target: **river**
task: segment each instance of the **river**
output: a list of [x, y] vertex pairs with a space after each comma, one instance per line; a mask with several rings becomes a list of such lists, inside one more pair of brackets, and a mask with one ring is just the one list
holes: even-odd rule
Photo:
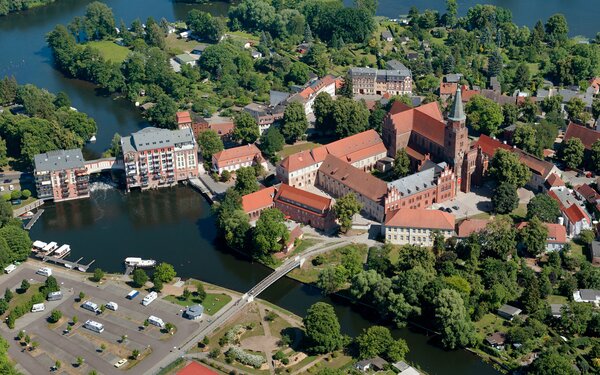
[[[127, 194], [112, 188], [93, 192], [91, 199], [47, 205], [45, 213], [31, 231], [31, 238], [70, 244], [73, 250], [72, 258], [96, 259], [95, 265], [107, 271], [122, 272], [122, 260], [127, 256], [141, 256], [175, 264], [179, 276], [197, 278], [243, 292], [271, 272], [260, 264], [253, 264], [216, 242], [214, 220], [207, 202], [198, 194], [185, 186], [166, 190]], [[20, 83], [31, 83], [54, 92], [64, 91], [70, 96], [74, 107], [94, 118], [98, 125], [97, 143], [85, 146], [86, 156], [97, 156], [108, 146], [114, 133], [128, 134], [148, 124], [129, 102], [99, 95], [91, 84], [67, 78], [53, 68], [50, 50], [45, 43], [45, 34], [57, 24], [67, 23], [75, 16], [81, 15], [92, 0], [60, 0], [53, 4], [0, 18], [0, 47], [4, 53], [0, 54], [0, 76], [14, 75]], [[327, 301], [334, 305], [344, 332], [353, 336], [376, 320], [376, 315], [356, 310], [344, 302], [323, 297], [315, 288], [284, 278], [268, 289], [261, 297], [303, 316], [307, 307], [318, 301]], [[600, 2], [548, 0], [489, 0], [481, 1], [511, 8], [517, 24], [533, 25], [538, 18], [546, 18], [556, 12], [564, 12], [571, 25], [571, 34], [596, 35], [596, 14], [600, 14]], [[497, 374], [494, 369], [466, 351], [444, 351], [429, 344], [426, 335], [403, 329], [393, 332], [407, 341], [411, 350], [407, 358], [432, 374]], [[136, 18], [144, 19], [151, 16], [159, 20], [163, 17], [169, 20], [183, 19], [191, 8], [205, 9], [215, 14], [225, 14], [228, 5], [220, 3], [198, 6], [172, 3], [168, 0], [106, 0], [117, 18], [129, 23]], [[431, 8], [443, 11], [445, 2], [441, 0], [381, 0], [378, 14], [394, 17], [407, 12], [412, 3], [417, 3], [420, 9]], [[478, 0], [458, 0], [461, 14]]]

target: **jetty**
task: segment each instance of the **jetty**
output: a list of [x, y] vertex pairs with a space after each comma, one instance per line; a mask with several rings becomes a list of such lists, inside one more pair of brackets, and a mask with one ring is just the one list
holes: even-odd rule
[[37, 221], [40, 218], [44, 211], [44, 209], [38, 209], [37, 211], [32, 217], [29, 221], [24, 227], [25, 230], [30, 230]]
[[87, 264], [80, 263], [83, 257], [80, 258], [76, 261], [70, 261], [56, 257], [50, 256], [45, 256], [41, 259], [45, 262], [50, 262], [64, 266], [71, 269], [76, 269], [82, 272], [87, 272], [88, 268], [96, 261], [94, 260]]
[[196, 177], [192, 178], [189, 178], [189, 184], [194, 188], [199, 191], [209, 199], [210, 203], [213, 203], [214, 199], [212, 193], [206, 184], [200, 179]]

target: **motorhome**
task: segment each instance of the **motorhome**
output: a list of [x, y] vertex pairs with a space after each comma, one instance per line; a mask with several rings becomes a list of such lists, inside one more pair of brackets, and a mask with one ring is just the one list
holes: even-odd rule
[[12, 264], [8, 265], [8, 266], [4, 268], [4, 272], [7, 274], [8, 274], [14, 271], [17, 267], [16, 265]]
[[143, 299], [141, 303], [145, 306], [149, 305], [152, 302], [158, 297], [158, 295], [155, 291], [151, 292], [143, 298]]
[[139, 295], [139, 291], [135, 290], [130, 291], [126, 297], [127, 299], [131, 300], [138, 296]]
[[45, 310], [45, 305], [42, 303], [37, 303], [39, 304], [34, 304], [32, 307], [31, 312], [40, 312]]
[[52, 301], [61, 300], [63, 297], [63, 295], [61, 291], [55, 291], [57, 292], [52, 292], [48, 293], [47, 298], [48, 301]]
[[106, 308], [113, 311], [117, 311], [118, 309], [118, 304], [114, 302], [107, 302], [105, 306]]
[[91, 320], [87, 320], [84, 325], [84, 327], [90, 330], [98, 333], [102, 333], [104, 331], [104, 327], [103, 324]]
[[43, 276], [48, 277], [52, 275], [52, 269], [47, 267], [42, 267], [36, 271], [36, 273]]
[[159, 318], [155, 316], [149, 316], [148, 321], [149, 323], [158, 327], [163, 328], [165, 327], [165, 324], [162, 319]]
[[80, 306], [83, 308], [92, 312], [96, 313], [100, 312], [99, 311], [98, 305], [90, 301], [86, 301]]

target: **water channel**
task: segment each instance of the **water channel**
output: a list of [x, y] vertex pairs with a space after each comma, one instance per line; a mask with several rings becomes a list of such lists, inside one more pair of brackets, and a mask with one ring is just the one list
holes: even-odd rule
[[[209, 206], [199, 194], [185, 186], [167, 190], [127, 194], [114, 188], [98, 189], [86, 200], [47, 205], [45, 213], [31, 231], [31, 238], [70, 244], [73, 250], [72, 258], [96, 259], [96, 265], [104, 270], [122, 272], [122, 258], [137, 255], [175, 264], [179, 275], [196, 278], [244, 292], [271, 271], [230, 251], [216, 241], [214, 222]], [[93, 117], [98, 123], [97, 143], [86, 146], [86, 155], [99, 155], [108, 145], [114, 133], [127, 134], [148, 125], [130, 103], [98, 95], [93, 86], [82, 81], [66, 78], [52, 66], [50, 51], [44, 42], [45, 34], [57, 24], [69, 22], [74, 16], [82, 15], [89, 0], [60, 0], [52, 5], [0, 18], [0, 47], [4, 53], [0, 54], [0, 76], [14, 75], [20, 83], [31, 83], [53, 92], [64, 91], [72, 98], [73, 106]], [[268, 289], [261, 297], [301, 315], [312, 303], [323, 300], [334, 304], [345, 334], [355, 335], [376, 320], [376, 312], [358, 311], [344, 302], [323, 297], [317, 289], [284, 278]], [[514, 0], [489, 0], [481, 1], [511, 8], [516, 23], [532, 26], [539, 18], [544, 19], [556, 12], [564, 12], [571, 25], [571, 34], [595, 35], [597, 26], [594, 14], [600, 13], [600, 2], [545, 0], [518, 1]], [[416, 363], [431, 374], [497, 374], [494, 369], [466, 351], [444, 351], [429, 344], [426, 336], [408, 329], [396, 330], [395, 334], [406, 339], [411, 350], [407, 359]], [[106, 0], [117, 18], [129, 23], [136, 18], [144, 19], [151, 16], [159, 20], [163, 17], [169, 20], [184, 19], [187, 12], [195, 6], [221, 15], [227, 11], [227, 4], [220, 3], [198, 6], [172, 3], [168, 0]], [[445, 2], [441, 0], [380, 0], [379, 14], [394, 17], [407, 12], [415, 2], [420, 9], [430, 8], [443, 10]], [[458, 0], [461, 14], [478, 0]]]

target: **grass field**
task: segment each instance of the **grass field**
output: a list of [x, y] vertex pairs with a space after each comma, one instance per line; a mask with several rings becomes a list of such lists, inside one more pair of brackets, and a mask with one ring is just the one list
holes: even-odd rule
[[9, 306], [2, 318], [8, 316], [9, 312], [17, 306], [21, 305], [29, 301], [34, 294], [38, 293], [40, 289], [44, 284], [40, 283], [32, 284], [25, 293], [20, 294], [18, 291], [19, 288], [17, 288], [17, 292], [14, 293], [13, 296], [8, 305]]
[[549, 295], [546, 299], [546, 301], [550, 304], [566, 304], [568, 301], [567, 297], [562, 296], [558, 295]]
[[494, 314], [490, 313], [484, 315], [480, 320], [474, 323], [477, 333], [478, 339], [483, 340], [487, 336], [497, 331], [502, 331], [507, 329], [504, 326], [505, 320]]
[[283, 150], [279, 152], [280, 157], [283, 158], [295, 153], [306, 150], [310, 150], [318, 146], [320, 146], [320, 144], [312, 142], [303, 142], [305, 143], [300, 143], [292, 145], [286, 145], [283, 149]]
[[201, 43], [194, 40], [179, 39], [175, 33], [168, 35], [165, 39], [166, 45], [166, 49], [170, 55], [174, 55], [181, 54], [185, 52], [189, 52], [195, 47]]
[[317, 266], [313, 266], [312, 263], [306, 262], [304, 267], [295, 269], [288, 274], [290, 277], [305, 283], [313, 283], [317, 281], [319, 273], [325, 268], [338, 265], [341, 261], [344, 249], [351, 247], [357, 248], [361, 252], [364, 257], [363, 262], [366, 260], [367, 252], [367, 246], [363, 244], [353, 244], [336, 248], [320, 255], [324, 260], [322, 264]]
[[93, 41], [86, 44], [96, 49], [101, 53], [104, 58], [110, 61], [119, 63], [123, 62], [128, 55], [130, 51], [128, 48], [118, 45], [111, 41]]
[[166, 300], [173, 303], [186, 307], [196, 304], [201, 304], [204, 308], [205, 313], [209, 315], [213, 315], [231, 301], [231, 297], [226, 294], [218, 294], [208, 293], [205, 299], [201, 301], [196, 297], [192, 294], [190, 298], [184, 300], [178, 297], [170, 295], [165, 297]]

